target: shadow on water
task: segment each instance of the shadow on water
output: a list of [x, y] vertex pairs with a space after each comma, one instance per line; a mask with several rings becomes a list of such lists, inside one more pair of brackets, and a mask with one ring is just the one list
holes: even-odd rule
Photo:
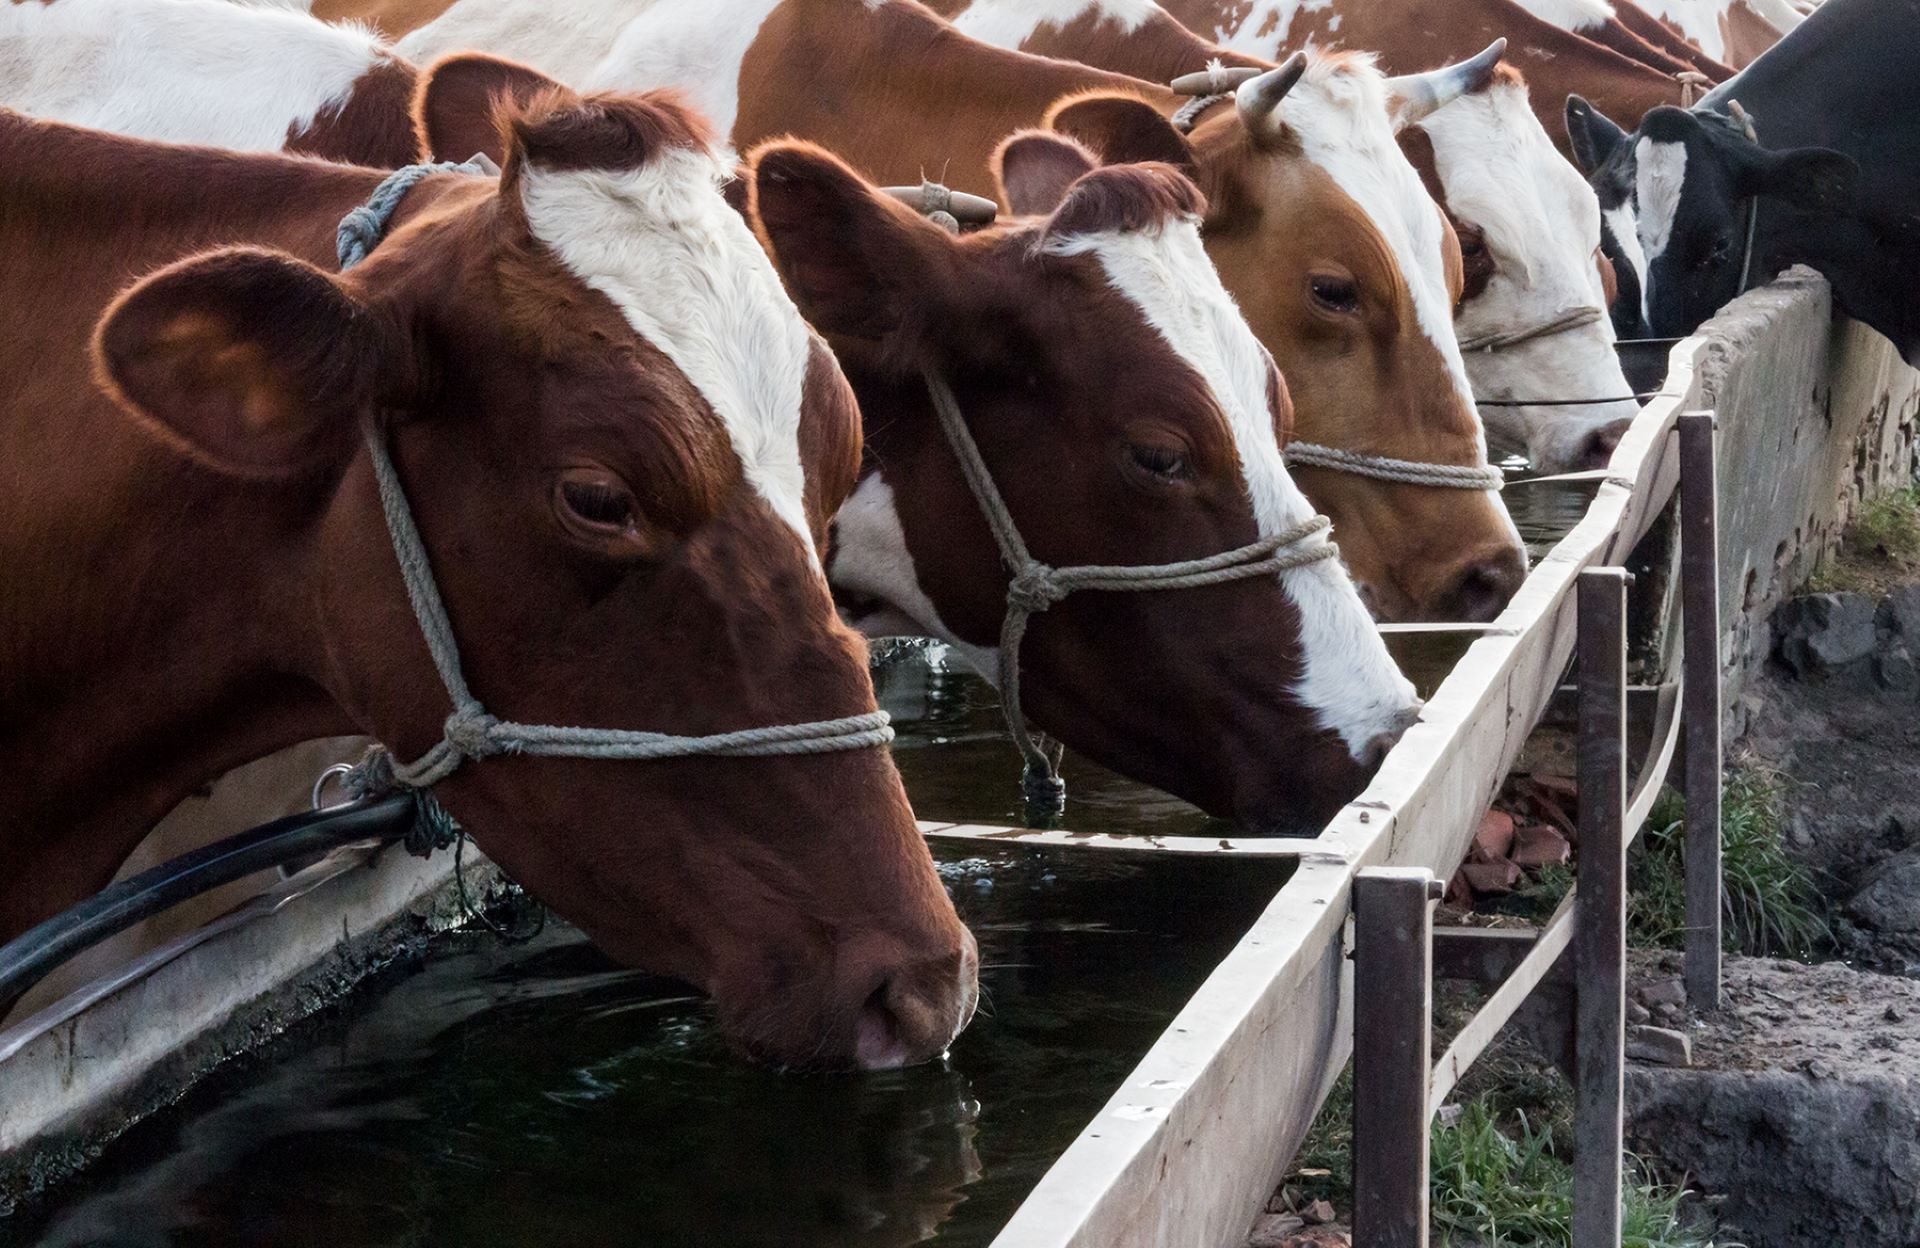
[[178, 1105], [141, 1125], [44, 1206], [0, 1220], [0, 1244], [140, 1246], [602, 1245], [883, 1248], [938, 1238], [943, 1245], [984, 1245], [1285, 880], [1288, 863], [1242, 859], [1139, 862], [1004, 851], [982, 858], [941, 850], [942, 872], [982, 946], [987, 1005], [944, 1064], [864, 1076], [787, 1076], [738, 1064], [717, 1040], [706, 1005], [671, 983], [611, 966], [576, 933], [557, 924], [527, 947], [464, 934], [436, 941], [420, 965], [398, 972], [209, 1079]]

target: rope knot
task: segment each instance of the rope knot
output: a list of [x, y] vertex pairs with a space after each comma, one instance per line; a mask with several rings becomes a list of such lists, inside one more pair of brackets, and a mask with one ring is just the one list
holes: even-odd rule
[[1028, 614], [1036, 614], [1046, 611], [1055, 603], [1064, 599], [1068, 593], [1055, 580], [1055, 569], [1043, 563], [1034, 561], [1021, 568], [1009, 584], [1007, 595], [1010, 605]]
[[491, 735], [499, 721], [476, 705], [471, 707], [459, 708], [449, 714], [443, 726], [444, 739], [466, 759], [479, 759], [500, 752], [500, 746], [493, 740]]

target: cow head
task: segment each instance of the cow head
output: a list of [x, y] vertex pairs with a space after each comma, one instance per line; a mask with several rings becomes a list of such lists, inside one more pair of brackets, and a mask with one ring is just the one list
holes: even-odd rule
[[[862, 643], [837, 620], [820, 562], [829, 518], [852, 488], [859, 460], [858, 410], [833, 358], [800, 318], [754, 237], [718, 189], [726, 174], [702, 122], [669, 97], [575, 95], [554, 89], [500, 114], [505, 160], [500, 180], [437, 177], [410, 193], [406, 219], [361, 266], [334, 276], [275, 251], [223, 250], [187, 260], [141, 281], [106, 315], [96, 343], [104, 377], [142, 422], [241, 489], [265, 481], [294, 514], [270, 519], [301, 552], [314, 629], [310, 678], [361, 727], [410, 760], [440, 740], [449, 705], [403, 587], [360, 429], [373, 419], [391, 447], [475, 694], [502, 720], [698, 734], [863, 714], [875, 708]], [[885, 749], [804, 756], [608, 761], [505, 755], [463, 765], [435, 791], [493, 860], [617, 958], [688, 979], [713, 994], [725, 1029], [750, 1053], [779, 1063], [890, 1066], [937, 1054], [970, 1016], [975, 988], [975, 947], [944, 894]]]
[[[1591, 177], [1598, 183], [1631, 184], [1639, 247], [1644, 255], [1643, 304], [1646, 324], [1655, 336], [1686, 335], [1740, 293], [1743, 274], [1753, 283], [1764, 282], [1788, 262], [1823, 258], [1822, 232], [1855, 244], [1854, 232], [1847, 228], [1858, 169], [1851, 157], [1831, 149], [1811, 147], [1773, 151], [1750, 139], [1719, 113], [1665, 106], [1649, 111], [1634, 135], [1614, 137], [1619, 128], [1593, 113], [1586, 128], [1613, 139]], [[1750, 219], [1758, 204], [1807, 224], [1789, 231], [1770, 227], [1749, 252]], [[1781, 238], [1790, 237], [1792, 246], [1782, 250]]]
[[[1435, 100], [1394, 96], [1368, 57], [1314, 53], [1240, 85], [1234, 107], [1214, 109], [1183, 136], [1146, 101], [1104, 91], [1060, 102], [1049, 124], [1086, 142], [1109, 163], [1162, 159], [1189, 171], [1208, 197], [1203, 233], [1209, 254], [1258, 339], [1273, 353], [1293, 395], [1298, 440], [1403, 460], [1452, 465], [1485, 465], [1485, 446], [1451, 320], [1460, 280], [1459, 244], [1394, 140], [1394, 127], [1419, 119]], [[1392, 482], [1303, 466], [1295, 471], [1310, 499], [1333, 519], [1343, 555], [1375, 615], [1387, 620], [1490, 619], [1500, 611], [1525, 574], [1526, 553], [1497, 495]]]
[[[1205, 205], [1195, 187], [1174, 168], [1157, 162], [1104, 169], [1079, 145], [1044, 131], [1013, 137], [998, 156], [1007, 195], [1036, 215], [958, 236], [876, 192], [835, 158], [807, 144], [773, 143], [754, 154], [754, 213], [791, 291], [814, 323], [830, 333], [860, 395], [869, 434], [870, 471], [837, 521], [832, 577], [873, 631], [916, 631], [947, 638], [992, 676], [1009, 575], [928, 400], [923, 373], [944, 377], [1032, 555], [1052, 565], [1169, 563], [1227, 551], [1306, 521], [1313, 509], [1289, 478], [1279, 448], [1290, 405], [1280, 376], [1221, 286], [1196, 229]], [[1361, 787], [1418, 706], [1335, 560], [1277, 574], [1187, 590], [1075, 594], [1033, 618], [1021, 655], [1024, 706], [1034, 724], [1108, 766], [1262, 829], [1313, 832]]]
[[[1751, 141], [1716, 117], [1668, 106], [1652, 110], [1643, 120], [1632, 147], [1640, 239], [1647, 260], [1646, 303], [1648, 324], [1657, 336], [1687, 334], [1739, 293], [1743, 270], [1749, 267], [1746, 223], [1756, 201], [1829, 218], [1846, 210], [1857, 168], [1850, 157], [1826, 148], [1804, 148], [1773, 152]], [[1750, 277], [1762, 281], [1772, 276], [1771, 257], [1753, 256]]]
[[[1490, 81], [1401, 133], [1403, 146], [1453, 220], [1464, 260], [1464, 289], [1455, 322], [1463, 344], [1487, 340], [1489, 350], [1466, 349], [1465, 363], [1479, 401], [1613, 399], [1579, 406], [1481, 407], [1491, 447], [1498, 453], [1522, 453], [1543, 473], [1604, 467], [1637, 408], [1614, 347], [1615, 332], [1608, 318], [1579, 324], [1578, 312], [1606, 312], [1611, 262], [1601, 253], [1600, 212], [1594, 191], [1554, 147], [1528, 101], [1526, 85], [1516, 71], [1500, 66]], [[1569, 327], [1545, 332], [1559, 320]]]

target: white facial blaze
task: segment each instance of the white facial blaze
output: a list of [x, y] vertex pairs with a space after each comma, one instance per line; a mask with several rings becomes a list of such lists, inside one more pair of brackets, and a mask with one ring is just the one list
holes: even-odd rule
[[1161, 10], [1153, 0], [972, 0], [965, 10], [954, 17], [953, 24], [965, 35], [996, 47], [1017, 49], [1043, 25], [1063, 29], [1088, 14], [1117, 24], [1123, 32], [1130, 33]]
[[1303, 78], [1285, 97], [1271, 120], [1297, 138], [1307, 159], [1326, 172], [1343, 192], [1356, 202], [1385, 241], [1408, 288], [1420, 329], [1439, 353], [1462, 404], [1472, 411], [1472, 398], [1452, 319], [1452, 298], [1445, 271], [1443, 222], [1437, 207], [1396, 142], [1388, 116], [1383, 79], [1368, 57], [1331, 61], [1312, 57]]
[[527, 170], [523, 181], [525, 209], [534, 233], [577, 278], [610, 298], [638, 333], [663, 352], [694, 385], [722, 420], [750, 484], [813, 552], [804, 504], [805, 476], [799, 441], [801, 406], [813, 339], [756, 239], [719, 193], [727, 168], [715, 154], [674, 148], [631, 170]]
[[61, 0], [0, 6], [0, 105], [40, 117], [146, 139], [216, 145], [237, 150], [274, 151], [284, 147], [290, 131], [345, 103], [358, 79], [388, 57], [382, 44], [360, 28], [328, 26], [303, 13], [270, 8], [247, 8], [216, 0]]
[[1642, 137], [1636, 145], [1636, 199], [1639, 213], [1638, 234], [1649, 266], [1659, 259], [1669, 244], [1682, 196], [1687, 160], [1686, 146], [1679, 142], [1659, 142]]
[[[1114, 288], [1127, 298], [1181, 359], [1205, 380], [1227, 421], [1239, 457], [1259, 533], [1270, 536], [1307, 521], [1315, 511], [1287, 473], [1276, 436], [1267, 394], [1269, 359], [1221, 283], [1193, 222], [1178, 222], [1152, 232], [1104, 233], [1055, 241], [1048, 249], [1061, 254], [1090, 254], [1098, 260]], [[1294, 694], [1358, 756], [1377, 735], [1400, 727], [1403, 712], [1418, 703], [1411, 685], [1395, 666], [1345, 571], [1336, 560], [1326, 560], [1282, 573], [1282, 582], [1301, 615], [1302, 675]]]
[[[1437, 173], [1454, 216], [1481, 229], [1495, 265], [1494, 276], [1464, 307], [1455, 321], [1462, 341], [1489, 334], [1520, 333], [1548, 324], [1570, 310], [1591, 309], [1603, 314], [1594, 322], [1492, 352], [1467, 351], [1464, 361], [1477, 398], [1499, 400], [1606, 398], [1628, 395], [1594, 259], [1600, 240], [1600, 209], [1592, 188], [1553, 146], [1519, 83], [1499, 83], [1442, 107], [1420, 123], [1432, 142]], [[1482, 410], [1490, 442], [1498, 453], [1525, 453], [1542, 473], [1568, 471], [1592, 448], [1593, 433], [1635, 413], [1631, 401], [1577, 406], [1487, 407]]]

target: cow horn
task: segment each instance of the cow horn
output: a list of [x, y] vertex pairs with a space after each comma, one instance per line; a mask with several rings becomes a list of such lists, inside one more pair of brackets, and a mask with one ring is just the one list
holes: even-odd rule
[[1169, 83], [1169, 89], [1176, 94], [1197, 97], [1230, 93], [1246, 82], [1260, 76], [1265, 71], [1252, 67], [1227, 67], [1215, 60], [1210, 62], [1206, 70], [1178, 76]]
[[917, 186], [892, 186], [878, 188], [881, 194], [891, 197], [925, 216], [944, 211], [961, 224], [988, 224], [996, 219], [997, 205], [993, 200], [947, 188], [937, 183], [924, 182]]
[[1247, 81], [1236, 90], [1236, 102], [1242, 122], [1249, 130], [1258, 130], [1264, 127], [1271, 115], [1305, 72], [1306, 60], [1304, 53], [1297, 51], [1279, 66]]
[[1389, 78], [1386, 83], [1389, 112], [1398, 128], [1418, 121], [1463, 95], [1484, 87], [1489, 81], [1507, 46], [1507, 39], [1500, 37], [1472, 59], [1423, 73]]

